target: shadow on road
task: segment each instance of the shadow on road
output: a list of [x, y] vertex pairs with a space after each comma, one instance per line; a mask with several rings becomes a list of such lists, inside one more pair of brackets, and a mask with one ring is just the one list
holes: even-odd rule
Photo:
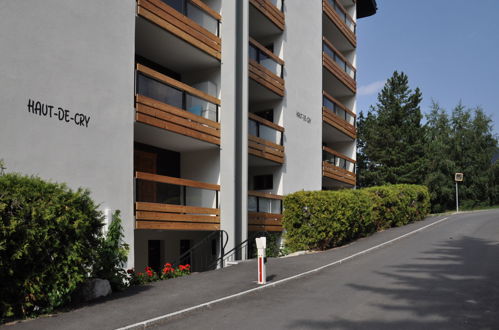
[[378, 285], [368, 285], [348, 284], [356, 290], [369, 293], [379, 298], [369, 305], [379, 311], [379, 315], [371, 319], [355, 320], [346, 318], [334, 318], [330, 321], [300, 320], [291, 326], [298, 328], [331, 329], [452, 329], [460, 328], [479, 329], [499, 329], [499, 244], [470, 237], [464, 237], [458, 240], [450, 237], [446, 242], [425, 253], [423, 257], [412, 259], [409, 263], [388, 267], [382, 272], [376, 272], [384, 280]]

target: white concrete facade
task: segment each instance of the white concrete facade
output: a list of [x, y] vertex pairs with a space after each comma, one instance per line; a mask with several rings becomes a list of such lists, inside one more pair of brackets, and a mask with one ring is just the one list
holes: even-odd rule
[[[323, 118], [323, 91], [327, 92], [349, 111], [355, 114], [355, 92], [348, 88], [340, 74], [328, 72], [323, 62], [323, 37], [329, 40], [348, 63], [355, 66], [355, 46], [333, 21], [324, 8], [329, 3], [338, 3], [355, 21], [356, 7], [352, 0], [313, 0], [299, 1], [263, 0], [265, 8], [257, 6], [258, 1], [203, 0], [205, 6], [192, 8], [189, 0], [116, 0], [104, 1], [48, 0], [44, 1], [27, 0], [0, 3], [0, 105], [0, 159], [4, 160], [8, 171], [24, 173], [57, 182], [65, 182], [72, 188], [86, 187], [102, 209], [120, 210], [123, 218], [125, 239], [130, 246], [129, 266], [141, 269], [149, 264], [152, 244], [162, 262], [173, 261], [184, 250], [195, 245], [216, 229], [228, 233], [227, 251], [245, 241], [249, 233], [256, 230], [280, 230], [271, 223], [281, 214], [280, 197], [301, 190], [354, 188], [355, 136], [339, 128], [346, 125], [348, 117], [337, 119], [334, 125]], [[151, 95], [165, 94], [156, 110], [149, 106], [149, 121], [139, 118], [137, 98], [140, 94], [136, 64], [143, 64], [159, 75], [153, 80], [162, 84], [147, 87]], [[137, 227], [135, 202], [174, 203], [167, 212], [145, 222], [161, 224], [156, 227]], [[165, 181], [138, 187], [133, 173], [146, 171], [136, 161], [144, 155], [154, 157], [151, 173]], [[218, 38], [198, 26], [216, 30], [216, 15], [223, 17], [218, 24], [221, 53], [215, 54], [210, 43]], [[336, 158], [327, 158], [334, 175], [325, 177], [323, 144], [337, 153]], [[208, 242], [204, 253], [215, 256], [220, 253], [220, 240], [214, 236], [214, 242]], [[182, 184], [209, 185], [203, 189], [187, 186], [177, 189], [173, 201], [170, 189], [176, 177]], [[250, 52], [252, 39], [264, 48], [255, 63]], [[176, 205], [216, 211], [209, 215], [199, 215], [203, 210], [177, 210]], [[172, 9], [168, 5], [183, 4], [171, 17], [163, 13]], [[175, 80], [171, 84], [158, 81], [160, 75]], [[262, 75], [261, 81], [250, 74], [256, 67]], [[189, 229], [190, 218], [200, 219], [197, 224]], [[141, 201], [137, 196], [145, 193], [151, 201]], [[168, 24], [179, 24], [177, 30], [169, 30]], [[205, 134], [219, 134], [217, 142]], [[203, 225], [218, 217], [218, 224]], [[192, 35], [178, 30], [199, 31]], [[265, 55], [266, 51], [275, 55], [277, 60]], [[185, 110], [193, 114], [175, 116]], [[344, 114], [340, 109], [333, 119]], [[256, 143], [260, 149], [252, 153]], [[211, 120], [195, 124], [196, 120]]]

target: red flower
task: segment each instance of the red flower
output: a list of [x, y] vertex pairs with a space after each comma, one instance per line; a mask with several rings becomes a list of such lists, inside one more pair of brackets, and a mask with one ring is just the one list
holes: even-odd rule
[[191, 265], [190, 267], [190, 264], [186, 264], [185, 267], [186, 269], [190, 269]]
[[171, 268], [169, 267], [173, 266], [169, 263], [165, 263], [165, 267]]
[[129, 274], [133, 274], [134, 273], [134, 269], [132, 268], [133, 269], [128, 269], [127, 272]]
[[179, 265], [178, 269], [179, 267], [179, 271], [180, 269], [182, 271], [186, 269], [187, 268], [183, 265]]

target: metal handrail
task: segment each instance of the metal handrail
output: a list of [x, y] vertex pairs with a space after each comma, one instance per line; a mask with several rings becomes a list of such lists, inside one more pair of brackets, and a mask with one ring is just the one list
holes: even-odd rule
[[[263, 233], [261, 232], [253, 232], [252, 234], [248, 235], [248, 238], [237, 245], [235, 247], [224, 254], [221, 254], [221, 256], [215, 260], [212, 264], [209, 265], [209, 269], [210, 268], [216, 265], [220, 262], [222, 268], [224, 264], [224, 261], [227, 257], [236, 253], [244, 247], [244, 245], [248, 245], [249, 242], [258, 235]], [[249, 252], [249, 250], [246, 251]]]
[[[215, 236], [220, 234], [220, 243], [221, 255], [225, 254], [224, 253], [224, 250], [228, 243], [228, 233], [224, 230], [219, 230], [213, 232], [204, 238], [188, 250], [179, 256], [176, 261], [172, 263], [175, 267], [175, 265], [179, 265], [181, 260], [188, 256], [192, 259], [193, 252]], [[217, 265], [213, 263], [208, 266], [208, 268], [209, 268], [215, 265]], [[224, 237], [226, 238], [224, 244]], [[222, 263], [221, 268], [223, 268], [223, 264]]]

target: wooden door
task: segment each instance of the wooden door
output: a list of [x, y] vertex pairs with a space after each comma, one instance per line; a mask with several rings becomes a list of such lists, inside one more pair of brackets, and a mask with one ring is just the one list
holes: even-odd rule
[[[150, 173], [157, 174], [157, 154], [152, 152], [148, 152], [139, 150], [135, 150], [134, 155], [134, 163], [135, 171], [145, 172]], [[136, 186], [137, 196], [136, 194], [137, 201], [142, 202], [157, 202], [157, 185], [155, 182], [147, 181], [140, 180]]]

